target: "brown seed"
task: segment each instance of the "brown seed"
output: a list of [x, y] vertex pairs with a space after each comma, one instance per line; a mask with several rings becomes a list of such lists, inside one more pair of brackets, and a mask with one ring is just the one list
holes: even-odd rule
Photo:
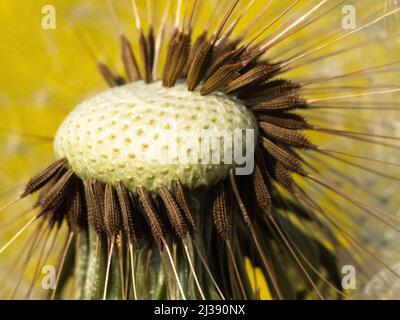
[[229, 179], [231, 188], [230, 192], [233, 193], [234, 196], [239, 206], [243, 219], [247, 226], [251, 226], [251, 219], [241, 196], [239, 188], [237, 183], [235, 174], [233, 169], [232, 168], [229, 172]]
[[183, 188], [182, 184], [179, 180], [175, 180], [174, 185], [175, 198], [189, 225], [190, 232], [193, 232], [196, 228], [193, 216], [189, 208], [188, 202], [187, 202]]
[[276, 141], [288, 146], [297, 148], [306, 149], [314, 149], [316, 148], [308, 139], [305, 135], [298, 131], [282, 128], [266, 122], [260, 122], [259, 125], [262, 130], [267, 137], [271, 138]]
[[294, 182], [291, 172], [285, 168], [282, 164], [274, 159], [269, 159], [267, 160], [268, 164], [268, 170], [271, 176], [277, 183], [283, 187], [288, 190], [293, 190]]
[[97, 234], [101, 236], [105, 234], [104, 211], [103, 200], [104, 202], [104, 195], [101, 195], [101, 189], [99, 182], [92, 182], [84, 181], [84, 186], [86, 202], [88, 215], [88, 221], [90, 226], [93, 227]]
[[170, 87], [174, 86], [176, 82], [182, 74], [184, 68], [187, 63], [190, 52], [190, 34], [186, 34], [180, 31], [176, 31], [170, 42], [168, 50], [163, 79], [163, 86]]
[[45, 198], [46, 200], [47, 195], [51, 189], [58, 180], [60, 176], [64, 174], [66, 171], [66, 169], [65, 168], [61, 168], [53, 178], [43, 187], [42, 188], [40, 192], [37, 200], [34, 206], [34, 208], [36, 208], [41, 207], [44, 202]]
[[131, 45], [125, 35], [121, 35], [120, 39], [122, 52], [122, 60], [124, 64], [126, 74], [130, 82], [132, 82], [137, 81], [141, 79], [141, 77], [138, 65], [135, 57], [133, 53]]
[[98, 69], [103, 77], [104, 79], [110, 87], [114, 87], [118, 86], [118, 83], [117, 76], [114, 75], [108, 66], [103, 63], [98, 63], [97, 65]]
[[245, 49], [242, 47], [238, 48], [232, 47], [231, 43], [230, 42], [226, 45], [222, 47], [224, 48], [220, 49], [219, 50], [219, 46], [215, 48], [215, 52], [211, 63], [209, 69], [207, 73], [206, 80], [210, 78], [213, 74], [223, 66], [237, 62], [238, 58], [243, 51]]
[[269, 115], [259, 114], [256, 115], [259, 121], [263, 122], [267, 122], [272, 124], [276, 126], [292, 130], [302, 130], [311, 129], [311, 126], [307, 124], [306, 120], [301, 116], [296, 114], [290, 113], [279, 113], [277, 114], [273, 114]]
[[144, 34], [142, 30], [139, 38], [139, 45], [144, 65], [144, 79], [146, 83], [150, 83], [153, 81], [152, 76], [152, 71], [153, 67], [155, 50], [155, 46], [154, 31], [152, 27], [151, 27], [147, 36], [147, 38]]
[[84, 220], [85, 219], [84, 214], [84, 202], [81, 189], [81, 182], [77, 181], [73, 190], [71, 193], [70, 199], [71, 203], [70, 208], [67, 213], [67, 218], [69, 225], [72, 230], [75, 230]]
[[157, 244], [161, 245], [165, 233], [163, 224], [162, 224], [161, 220], [158, 216], [151, 199], [149, 192], [143, 188], [139, 188], [137, 191], [138, 197], [143, 209], [145, 217], [148, 223], [153, 237]]
[[271, 213], [272, 207], [272, 200], [268, 185], [265, 181], [259, 166], [256, 163], [254, 174], [253, 172], [252, 180], [255, 196], [258, 205], [260, 209], [262, 209], [264, 213], [269, 214]]
[[68, 195], [69, 190], [74, 180], [75, 176], [72, 170], [68, 170], [66, 173], [61, 176], [58, 180], [51, 188], [44, 198], [41, 204], [41, 212], [45, 212], [58, 209], [61, 205]]
[[22, 194], [21, 193], [21, 198], [25, 197], [39, 190], [47, 184], [59, 171], [65, 164], [66, 162], [66, 158], [62, 158], [49, 166], [41, 172], [30, 179], [28, 183], [26, 185]]
[[169, 220], [175, 231], [178, 236], [183, 239], [186, 238], [188, 231], [188, 227], [183, 217], [178, 205], [173, 197], [169, 191], [164, 187], [160, 187], [158, 190], [161, 198], [166, 208]]
[[241, 88], [245, 87], [254, 83], [261, 83], [265, 81], [271, 77], [279, 70], [279, 66], [272, 64], [268, 62], [263, 62], [248, 71], [241, 76], [232, 81], [229, 85], [226, 86], [224, 92], [227, 94], [234, 92]]
[[303, 169], [300, 161], [294, 156], [287, 151], [278, 146], [269, 140], [265, 138], [262, 138], [262, 143], [267, 153], [270, 155], [276, 160], [282, 164], [285, 168], [292, 172], [297, 173], [301, 175], [304, 175], [305, 173]]
[[133, 241], [134, 243], [138, 244], [139, 234], [137, 219], [133, 218], [136, 213], [134, 211], [134, 205], [131, 196], [126, 188], [122, 182], [118, 182], [116, 185], [116, 190], [119, 202], [119, 206], [121, 210], [122, 221], [123, 225], [123, 229], [129, 239]]
[[150, 26], [149, 29], [147, 38], [148, 56], [149, 54], [148, 63], [148, 70], [147, 72], [149, 73], [148, 77], [150, 81], [153, 81], [154, 80], [152, 74], [153, 67], [155, 58], [155, 37], [154, 30], [153, 26]]
[[293, 189], [294, 181], [292, 176], [288, 170], [281, 164], [278, 162], [275, 167], [276, 175], [277, 182], [284, 187], [289, 190], [291, 190]]
[[202, 95], [207, 95], [213, 92], [223, 88], [239, 75], [239, 72], [243, 67], [240, 62], [235, 64], [231, 64], [225, 65], [220, 68], [206, 80], [202, 87], [200, 91]]
[[230, 211], [228, 203], [227, 194], [224, 184], [220, 183], [219, 185], [214, 188], [214, 191], [212, 203], [212, 213], [215, 226], [219, 235], [226, 240], [230, 238], [229, 237], [231, 232], [231, 220]]
[[113, 187], [111, 183], [107, 183], [105, 188], [104, 205], [104, 215], [105, 227], [106, 233], [109, 238], [114, 238], [120, 233], [121, 229], [121, 223], [120, 212], [118, 204], [118, 199], [114, 191]]
[[188, 59], [188, 63], [185, 66], [183, 73], [186, 79], [188, 73], [189, 67], [192, 63], [195, 55], [199, 48], [202, 43], [206, 41], [207, 37], [207, 31], [205, 31], [199, 35], [192, 46], [190, 51]]
[[266, 101], [260, 103], [254, 106], [250, 106], [252, 111], [258, 111], [279, 110], [285, 110], [299, 109], [306, 108], [307, 104], [305, 100], [297, 96], [299, 95], [294, 94], [290, 94], [285, 96], [269, 100], [267, 98]]
[[189, 91], [194, 91], [205, 75], [207, 70], [208, 65], [210, 62], [214, 46], [214, 42], [211, 40], [207, 40], [200, 45], [197, 52], [194, 53], [193, 60], [189, 68], [187, 79], [187, 83]]
[[239, 98], [246, 100], [246, 105], [252, 105], [260, 103], [259, 99], [264, 99], [264, 101], [268, 99], [272, 99], [283, 96], [287, 95], [300, 88], [300, 85], [284, 79], [273, 80], [265, 83], [258, 84], [251, 87], [247, 90], [245, 90], [238, 95]]

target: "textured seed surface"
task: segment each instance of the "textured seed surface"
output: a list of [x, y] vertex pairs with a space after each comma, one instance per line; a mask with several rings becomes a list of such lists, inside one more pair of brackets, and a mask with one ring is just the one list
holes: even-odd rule
[[[245, 138], [237, 140], [233, 134], [235, 129], [254, 129], [255, 134], [258, 134], [255, 120], [251, 113], [238, 101], [232, 99], [221, 93], [217, 93], [202, 97], [198, 91], [188, 92], [186, 84], [180, 83], [172, 88], [164, 88], [159, 81], [148, 85], [138, 81], [136, 83], [110, 89], [83, 102], [73, 110], [60, 127], [55, 140], [55, 153], [58, 158], [65, 157], [73, 171], [84, 179], [114, 182], [122, 181], [132, 192], [142, 186], [154, 192], [162, 185], [170, 189], [175, 179], [179, 179], [183, 185], [191, 189], [201, 186], [213, 185], [225, 178], [229, 169], [236, 164], [223, 164], [224, 152], [233, 152], [233, 146], [244, 149]], [[206, 140], [210, 130], [225, 131], [232, 141], [221, 145], [219, 152], [221, 160], [218, 164], [201, 164], [216, 148], [211, 143], [207, 146], [200, 136], [200, 132], [206, 133]], [[204, 147], [196, 149], [200, 141]], [[194, 157], [189, 162], [188, 156]]]

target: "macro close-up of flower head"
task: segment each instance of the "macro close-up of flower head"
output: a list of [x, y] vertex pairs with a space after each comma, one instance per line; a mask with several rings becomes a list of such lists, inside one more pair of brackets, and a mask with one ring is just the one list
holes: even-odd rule
[[0, 172], [0, 300], [341, 300], [400, 299], [400, 198], [396, 198], [400, 180], [400, 1], [386, 0], [66, 0], [6, 0], [0, 7], [0, 142], [2, 153]]

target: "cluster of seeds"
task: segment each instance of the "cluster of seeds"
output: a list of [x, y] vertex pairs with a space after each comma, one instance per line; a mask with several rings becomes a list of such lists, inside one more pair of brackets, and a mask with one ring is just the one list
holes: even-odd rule
[[[55, 140], [55, 154], [61, 159], [32, 181], [26, 193], [45, 187], [38, 203], [44, 213], [53, 212], [52, 219], [59, 221], [66, 217], [72, 229], [81, 224], [88, 224], [100, 234], [115, 238], [118, 234], [137, 239], [148, 233], [158, 244], [167, 233], [182, 237], [196, 227], [184, 195], [184, 188], [188, 191], [201, 187], [209, 187], [213, 199], [212, 212], [218, 232], [226, 239], [231, 229], [230, 209], [227, 201], [228, 197], [237, 199], [247, 225], [252, 225], [240, 192], [246, 186], [251, 185], [252, 195], [247, 201], [269, 215], [273, 209], [273, 195], [277, 184], [295, 193], [296, 186], [291, 174], [306, 175], [301, 159], [296, 153], [296, 149], [316, 149], [301, 131], [313, 128], [294, 110], [307, 108], [307, 101], [301, 98], [298, 93], [301, 86], [288, 80], [276, 78], [283, 68], [283, 63], [267, 61], [264, 57], [268, 47], [243, 45], [241, 38], [230, 38], [233, 30], [223, 33], [226, 22], [239, 1], [235, 1], [217, 31], [209, 36], [204, 32], [192, 43], [191, 27], [177, 28], [170, 37], [162, 80], [157, 82], [154, 75], [158, 49], [153, 29], [146, 35], [141, 31], [140, 44], [143, 68], [139, 65], [127, 38], [121, 34], [122, 58], [127, 76], [114, 75], [107, 65], [99, 63], [99, 70], [112, 88], [80, 104], [67, 118], [61, 126]], [[235, 164], [180, 164], [178, 154], [175, 165], [149, 161], [158, 157], [160, 150], [167, 150], [171, 146], [161, 138], [170, 131], [177, 130], [180, 147], [189, 151], [195, 133], [203, 129], [226, 130], [231, 133], [236, 129], [253, 129], [256, 135], [255, 171], [250, 175], [237, 179], [234, 172]], [[221, 160], [225, 150], [221, 150]]]

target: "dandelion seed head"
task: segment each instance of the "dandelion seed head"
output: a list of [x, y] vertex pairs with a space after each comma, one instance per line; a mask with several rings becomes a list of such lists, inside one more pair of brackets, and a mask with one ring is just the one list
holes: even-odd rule
[[[160, 81], [149, 85], [142, 82], [137, 82], [132, 84], [110, 89], [81, 103], [65, 120], [58, 131], [55, 141], [55, 153], [58, 158], [66, 158], [73, 171], [84, 179], [106, 182], [123, 181], [132, 192], [141, 186], [153, 191], [162, 186], [170, 186], [176, 178], [189, 188], [213, 185], [225, 178], [229, 169], [234, 167], [234, 163], [228, 165], [224, 164], [224, 150], [232, 151], [232, 146], [224, 145], [219, 151], [211, 142], [201, 150], [193, 148], [193, 143], [198, 142], [200, 131], [205, 129], [218, 131], [222, 129], [232, 137], [236, 129], [257, 129], [255, 118], [239, 101], [219, 93], [203, 96], [197, 91], [189, 92], [185, 84], [178, 84], [172, 88], [164, 88]], [[210, 152], [220, 151], [220, 161], [211, 165], [214, 169], [210, 171], [210, 165], [203, 164], [200, 152]], [[183, 155], [189, 156], [196, 152], [200, 155], [188, 163], [189, 159], [182, 159]], [[212, 155], [208, 159], [212, 162]]]

